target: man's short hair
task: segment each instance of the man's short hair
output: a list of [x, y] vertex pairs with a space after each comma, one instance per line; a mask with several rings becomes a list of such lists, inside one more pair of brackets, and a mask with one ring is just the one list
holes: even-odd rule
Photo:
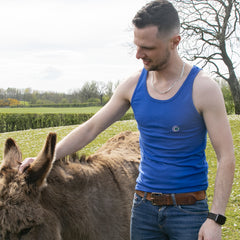
[[177, 10], [174, 7], [169, 1], [165, 0], [154, 0], [145, 5], [142, 9], [139, 10], [133, 19], [132, 22], [134, 26], [141, 29], [142, 28], [149, 26], [157, 26], [158, 28], [158, 32], [161, 33], [179, 33], [180, 27], [180, 22]]

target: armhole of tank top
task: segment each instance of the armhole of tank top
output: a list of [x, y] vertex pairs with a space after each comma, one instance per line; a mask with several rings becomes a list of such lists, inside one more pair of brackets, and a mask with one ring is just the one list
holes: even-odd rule
[[132, 96], [131, 99], [131, 106], [132, 104], [132, 103], [136, 94], [137, 90], [139, 87], [139, 86], [143, 80], [145, 74], [146, 75], [147, 74], [147, 70], [143, 68], [142, 72], [141, 73], [136, 86]]
[[194, 76], [195, 75], [192, 81], [191, 87], [192, 93], [191, 97], [192, 103], [192, 105], [194, 109], [199, 116], [200, 118], [204, 118], [203, 117], [199, 111], [198, 110], [194, 103], [193, 94], [193, 88], [195, 80], [198, 75], [202, 69], [197, 67], [197, 66], [194, 65], [195, 70], [196, 69], [195, 71], [197, 72], [194, 72]]

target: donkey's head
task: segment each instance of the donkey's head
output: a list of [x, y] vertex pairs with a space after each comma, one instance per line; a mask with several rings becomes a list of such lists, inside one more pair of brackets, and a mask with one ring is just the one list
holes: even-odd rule
[[14, 140], [10, 138], [6, 140], [4, 152], [4, 158], [2, 163], [0, 166], [0, 239], [7, 240], [19, 240], [17, 239], [26, 240], [39, 239], [60, 240], [60, 227], [59, 227], [55, 216], [44, 209], [39, 202], [41, 191], [45, 185], [46, 179], [51, 170], [54, 159], [54, 155], [56, 143], [56, 133], [50, 133], [47, 138], [45, 145], [42, 150], [38, 155], [36, 159], [22, 174], [17, 171], [22, 160], [21, 153]]

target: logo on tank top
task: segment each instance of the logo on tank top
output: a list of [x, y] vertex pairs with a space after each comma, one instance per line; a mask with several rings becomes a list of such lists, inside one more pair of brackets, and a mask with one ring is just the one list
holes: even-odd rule
[[180, 131], [180, 127], [178, 125], [174, 125], [172, 128], [172, 132], [176, 133]]

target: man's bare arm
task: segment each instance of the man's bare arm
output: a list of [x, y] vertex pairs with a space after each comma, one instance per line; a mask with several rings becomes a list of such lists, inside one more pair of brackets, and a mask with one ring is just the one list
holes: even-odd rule
[[[118, 87], [109, 102], [102, 108], [90, 119], [84, 123], [80, 125], [75, 129], [71, 132], [58, 143], [56, 147], [56, 159], [62, 158], [79, 150], [95, 139], [98, 134], [99, 134], [113, 123], [121, 118], [126, 112], [129, 108], [132, 95], [135, 89], [138, 79], [140, 75], [140, 72], [136, 72], [125, 81], [121, 84]], [[34, 161], [34, 158], [26, 158], [23, 162], [19, 169], [20, 172], [23, 172], [29, 164]]]
[[[204, 77], [196, 83], [194, 94], [196, 93], [194, 97], [197, 108], [203, 116], [208, 132], [209, 136], [217, 157], [217, 172], [215, 182], [214, 195], [211, 210], [212, 213], [224, 215], [231, 192], [233, 182], [235, 165], [235, 161], [233, 143], [231, 131], [225, 108], [224, 100], [221, 91], [216, 82], [213, 81], [207, 77]], [[200, 240], [207, 239], [221, 239], [221, 227], [209, 218], [203, 225], [200, 230], [199, 237]]]

